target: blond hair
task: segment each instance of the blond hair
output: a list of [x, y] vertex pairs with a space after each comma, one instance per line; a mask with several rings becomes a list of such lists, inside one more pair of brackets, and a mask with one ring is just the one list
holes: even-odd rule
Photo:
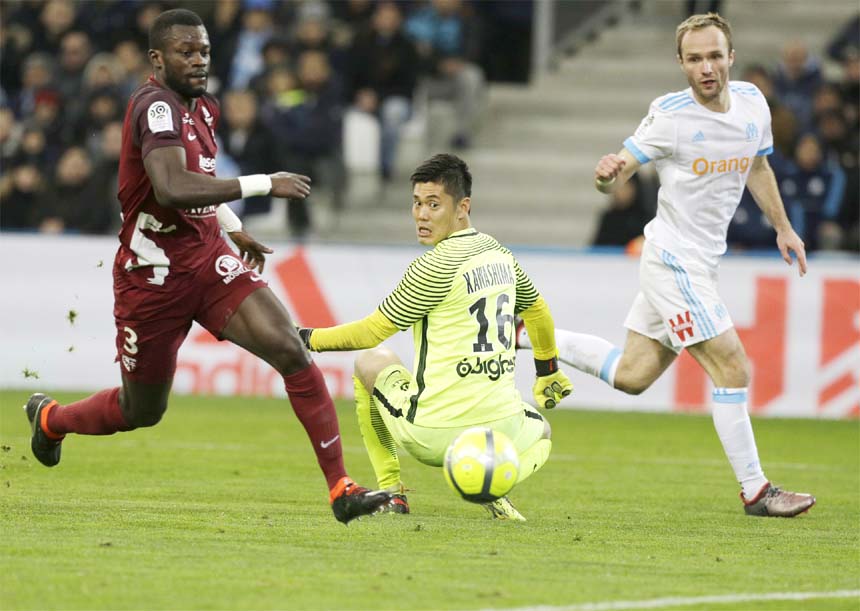
[[711, 12], [710, 13], [693, 15], [677, 26], [676, 33], [677, 52], [679, 57], [681, 56], [681, 46], [682, 40], [685, 34], [691, 31], [697, 30], [712, 26], [718, 28], [725, 36], [728, 43], [728, 49], [730, 53], [733, 49], [731, 27], [728, 21], [717, 13]]

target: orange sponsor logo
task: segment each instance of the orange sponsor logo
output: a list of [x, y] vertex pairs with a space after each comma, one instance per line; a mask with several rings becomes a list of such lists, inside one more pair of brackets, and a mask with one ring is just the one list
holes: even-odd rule
[[730, 172], [736, 172], [745, 173], [749, 168], [753, 160], [752, 157], [733, 158], [718, 160], [709, 160], [702, 157], [694, 160], [691, 167], [694, 174], [698, 176], [702, 176], [706, 174], [718, 174]]

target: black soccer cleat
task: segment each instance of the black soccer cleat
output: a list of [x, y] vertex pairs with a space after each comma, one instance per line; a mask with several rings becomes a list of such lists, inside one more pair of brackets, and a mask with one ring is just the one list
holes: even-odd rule
[[34, 455], [43, 465], [50, 467], [57, 465], [60, 461], [61, 455], [61, 443], [65, 436], [55, 439], [48, 437], [42, 427], [42, 415], [45, 410], [57, 405], [57, 401], [46, 395], [39, 392], [31, 396], [23, 408], [31, 425], [32, 434], [31, 441], [31, 448]]
[[380, 513], [385, 513], [408, 514], [411, 512], [408, 504], [406, 495], [402, 493], [396, 493], [391, 495], [391, 500], [380, 509]]
[[358, 485], [349, 478], [343, 477], [331, 492], [331, 507], [336, 519], [347, 525], [351, 520], [378, 512], [384, 506], [391, 501], [392, 495], [384, 490], [372, 491]]

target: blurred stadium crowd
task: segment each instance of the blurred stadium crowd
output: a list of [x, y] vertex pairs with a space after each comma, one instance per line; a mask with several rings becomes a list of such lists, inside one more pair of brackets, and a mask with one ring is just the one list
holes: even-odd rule
[[[343, 117], [347, 108], [370, 114], [378, 119], [381, 134], [379, 175], [384, 182], [392, 177], [400, 129], [409, 120], [417, 93], [448, 99], [456, 110], [457, 126], [449, 147], [462, 150], [471, 146], [487, 80], [528, 81], [531, 2], [446, 0], [395, 2], [364, 0], [313, 0], [286, 2], [273, 0], [165, 1], [107, 0], [81, 2], [67, 0], [5, 0], [0, 18], [2, 52], [0, 70], [0, 230], [109, 234], [118, 229], [117, 174], [122, 120], [129, 94], [149, 75], [148, 26], [161, 11], [179, 6], [195, 10], [205, 20], [214, 52], [209, 88], [222, 102], [218, 174], [227, 176], [288, 170], [307, 174], [331, 193], [334, 210], [342, 208], [348, 174], [343, 160]], [[821, 62], [800, 43], [788, 43], [778, 64], [749, 66], [733, 77], [754, 82], [771, 102], [775, 148], [771, 159], [791, 220], [810, 248], [859, 251], [858, 118], [860, 95], [860, 15], [834, 35], [825, 60], [839, 63], [843, 75], [836, 83], [825, 80]], [[647, 181], [635, 181], [618, 192], [602, 217], [594, 241], [597, 245], [626, 245], [653, 215], [654, 193]], [[738, 248], [773, 247], [773, 234], [759, 210], [747, 194], [730, 228], [729, 243]], [[306, 203], [288, 206], [290, 232], [298, 238], [311, 228]], [[244, 201], [244, 215], [269, 211], [269, 197]]]

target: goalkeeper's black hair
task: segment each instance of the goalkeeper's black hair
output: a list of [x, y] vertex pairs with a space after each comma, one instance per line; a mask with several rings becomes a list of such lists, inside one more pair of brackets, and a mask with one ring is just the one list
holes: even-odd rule
[[195, 13], [186, 9], [172, 9], [161, 13], [154, 21], [151, 26], [149, 32], [149, 48], [163, 51], [165, 41], [169, 33], [171, 27], [175, 25], [186, 26], [204, 26], [202, 19]]
[[442, 184], [448, 194], [452, 196], [456, 203], [466, 197], [471, 197], [472, 177], [466, 162], [454, 155], [445, 153], [435, 155], [418, 166], [410, 177], [413, 186], [417, 183], [432, 182]]

